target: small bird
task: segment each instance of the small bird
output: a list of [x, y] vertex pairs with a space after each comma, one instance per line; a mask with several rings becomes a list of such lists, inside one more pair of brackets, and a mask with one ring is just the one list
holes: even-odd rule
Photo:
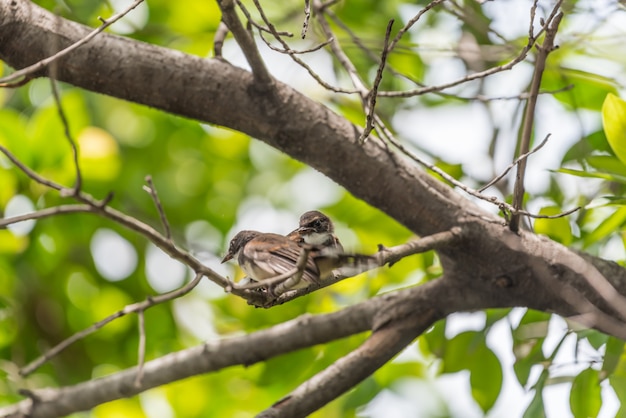
[[[256, 281], [263, 281], [291, 271], [297, 267], [297, 263], [303, 248], [293, 241], [284, 236], [271, 233], [262, 233], [257, 231], [245, 230], [236, 234], [230, 242], [228, 252], [221, 262], [223, 263], [235, 257], [243, 271], [252, 279]], [[317, 283], [331, 274], [333, 267], [329, 257], [324, 257], [314, 252], [312, 246], [302, 275], [302, 279], [295, 288], [307, 286], [311, 283]]]
[[325, 215], [318, 211], [308, 211], [301, 216], [299, 222], [299, 227], [287, 235], [289, 239], [299, 244], [304, 243], [325, 248], [331, 248], [335, 250], [339, 253], [343, 253], [343, 247], [334, 233], [334, 226], [331, 220]]
[[265, 233], [249, 230], [244, 230], [236, 234], [230, 242], [228, 251], [221, 263], [236, 258], [239, 265], [249, 278], [255, 281], [260, 282], [285, 274], [297, 268], [299, 258], [304, 250], [309, 252], [300, 282], [290, 288], [295, 289], [305, 287], [312, 283], [318, 283], [331, 277], [335, 268], [348, 268], [351, 276], [380, 265], [374, 257], [358, 254], [345, 254], [334, 249], [303, 243], [299, 244], [285, 236], [272, 233]]

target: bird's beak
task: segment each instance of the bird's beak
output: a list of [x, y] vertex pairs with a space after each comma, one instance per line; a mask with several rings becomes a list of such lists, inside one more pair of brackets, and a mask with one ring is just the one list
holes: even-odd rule
[[227, 261], [231, 260], [233, 258], [233, 254], [231, 254], [230, 252], [226, 254], [226, 255], [221, 261], [222, 264], [226, 262]]

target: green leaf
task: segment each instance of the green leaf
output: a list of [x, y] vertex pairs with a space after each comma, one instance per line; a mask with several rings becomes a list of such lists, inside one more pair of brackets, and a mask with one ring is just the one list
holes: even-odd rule
[[570, 406], [575, 418], [593, 418], [597, 416], [602, 403], [601, 398], [601, 391], [598, 371], [591, 368], [588, 368], [575, 377], [570, 394]]
[[503, 376], [502, 367], [498, 358], [488, 347], [482, 346], [471, 360], [470, 376], [471, 392], [473, 397], [484, 412], [489, 411], [495, 403], [499, 395], [502, 385]]
[[626, 222], [626, 206], [619, 208], [602, 222], [599, 226], [584, 238], [584, 247], [586, 247], [597, 242], [610, 234], [617, 232], [622, 225]]
[[531, 368], [536, 364], [545, 360], [542, 349], [543, 342], [547, 334], [550, 315], [540, 312], [532, 310], [528, 310], [520, 322], [517, 328], [512, 330], [513, 342], [513, 351], [516, 358], [514, 365], [514, 371], [518, 380], [522, 386], [527, 386]]
[[488, 309], [484, 312], [486, 312], [486, 328], [488, 328], [498, 321], [504, 318], [511, 312], [511, 308], [497, 308], [495, 309]]
[[586, 161], [593, 167], [600, 171], [618, 175], [621, 176], [626, 177], [626, 165], [622, 161], [615, 157], [606, 155], [594, 155], [586, 158]]
[[583, 329], [581, 330], [575, 330], [577, 335], [578, 339], [586, 339], [591, 345], [593, 347], [597, 350], [602, 346], [606, 344], [609, 337], [608, 335], [592, 329]]
[[535, 394], [532, 400], [524, 413], [523, 418], [546, 418], [542, 393], [545, 382], [548, 376], [548, 371], [544, 369], [541, 374], [536, 383], [534, 387]]
[[562, 168], [554, 171], [556, 172], [573, 175], [578, 177], [591, 178], [596, 178], [605, 180], [609, 181], [613, 181], [621, 183], [626, 184], [626, 177], [614, 175], [606, 173], [596, 172], [590, 172], [579, 170]]
[[609, 378], [609, 381], [617, 396], [621, 405], [615, 417], [622, 417], [626, 416], [626, 409], [624, 405], [626, 405], [626, 377], [624, 376], [611, 375]]
[[594, 151], [604, 152], [613, 154], [613, 153], [607, 140], [603, 130], [598, 130], [581, 139], [568, 150], [564, 156], [561, 162], [562, 165], [567, 162], [572, 161], [581, 161], [588, 156]]
[[602, 108], [602, 116], [603, 126], [608, 142], [618, 158], [624, 163], [626, 163], [626, 102], [613, 94], [608, 93], [605, 99]]
[[542, 88], [549, 90], [557, 90], [569, 85], [573, 85], [572, 89], [556, 93], [554, 97], [571, 109], [583, 108], [589, 109], [599, 111], [606, 94], [616, 93], [615, 81], [606, 77], [584, 71], [567, 68], [550, 66], [546, 70], [542, 78]]
[[[561, 243], [566, 246], [571, 244], [573, 237], [569, 221], [567, 217], [562, 217], [554, 219], [542, 219], [540, 218], [535, 220], [534, 227], [536, 233], [545, 235], [556, 241]], [[540, 215], [556, 215], [562, 212], [561, 208], [554, 206], [543, 207], [539, 212]]]
[[607, 341], [606, 346], [602, 367], [601, 369], [603, 373], [603, 378], [612, 374], [616, 369], [624, 352], [624, 348], [625, 342], [622, 340], [612, 336], [609, 336]]
[[459, 334], [447, 342], [443, 359], [445, 373], [454, 373], [463, 370], [469, 370], [472, 395], [480, 407], [485, 412], [492, 408], [498, 398], [502, 384], [502, 368], [499, 359], [487, 346], [485, 342], [485, 334], [481, 332], [468, 331]]
[[481, 333], [473, 331], [468, 331], [459, 334], [450, 340], [446, 344], [443, 358], [444, 362], [444, 373], [452, 373], [464, 370], [469, 369], [471, 361], [467, 361], [476, 355], [477, 351], [485, 344], [484, 340], [485, 336]]
[[445, 331], [446, 321], [442, 320], [436, 323], [432, 328], [419, 339], [420, 344], [420, 348], [424, 349], [428, 351], [438, 357], [443, 358], [444, 352], [447, 342], [445, 335]]

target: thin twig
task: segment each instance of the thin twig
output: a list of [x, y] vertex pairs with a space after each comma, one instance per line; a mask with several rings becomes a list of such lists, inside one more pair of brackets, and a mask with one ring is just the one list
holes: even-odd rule
[[214, 54], [216, 58], [222, 58], [222, 51], [224, 42], [226, 37], [229, 32], [228, 26], [222, 21], [220, 22], [214, 36], [214, 43], [213, 41], [214, 48]]
[[151, 307], [180, 297], [188, 293], [197, 286], [204, 275], [197, 273], [193, 280], [182, 287], [171, 292], [147, 298], [146, 300], [126, 306], [121, 310], [99, 321], [87, 328], [70, 336], [24, 367], [19, 371], [20, 375], [25, 376], [29, 375], [52, 358], [77, 341], [82, 339], [103, 327], [114, 320], [130, 313], [142, 312]]
[[[563, 13], [561, 12], [553, 16], [553, 20], [549, 20], [543, 25], [546, 29], [546, 35], [543, 44], [537, 47], [538, 51], [532, 80], [530, 90], [530, 96], [526, 103], [526, 107], [522, 129], [520, 151], [520, 155], [526, 154], [529, 150], [533, 130], [536, 106], [542, 78], [548, 55], [555, 49], [554, 42]], [[517, 170], [513, 196], [513, 207], [517, 210], [521, 209], [525, 192], [524, 183], [526, 165], [526, 158], [517, 165]], [[520, 215], [513, 212], [509, 226], [510, 230], [514, 232], [518, 232], [520, 225]], [[559, 0], [555, 5], [553, 11], [559, 9], [563, 0]]]
[[25, 85], [33, 79], [29, 76], [24, 76], [24, 78], [20, 80], [13, 82], [4, 82], [0, 83], [0, 88], [17, 88], [21, 87]]
[[[502, 65], [490, 68], [486, 70], [470, 74], [466, 76], [456, 80], [436, 86], [430, 86], [404, 91], [385, 91], [379, 92], [379, 97], [402, 97], [406, 98], [432, 93], [439, 92], [473, 80], [481, 79], [500, 72], [507, 71], [511, 69], [521, 62], [525, 60], [528, 54], [536, 43], [537, 38], [544, 32], [545, 26], [541, 28], [539, 32], [535, 34], [532, 28], [533, 23], [538, 0], [535, 0], [530, 12], [531, 20], [527, 44], [522, 49], [517, 56], [508, 62]], [[548, 19], [549, 22], [555, 16], [556, 7], [552, 12]], [[395, 38], [399, 40], [402, 33], [401, 30]], [[392, 45], [395, 46], [392, 41]]]
[[389, 50], [389, 42], [391, 31], [394, 21], [392, 18], [388, 23], [385, 36], [383, 49], [381, 55], [380, 62], [372, 88], [369, 93], [369, 100], [366, 107], [367, 111], [366, 121], [366, 125], [359, 138], [359, 143], [364, 143], [370, 135], [374, 125], [374, 117], [378, 88], [382, 80], [384, 68], [386, 63], [387, 57]]
[[524, 210], [514, 208], [512, 205], [500, 200], [494, 196], [487, 196], [457, 180], [438, 167], [423, 160], [411, 152], [392, 136], [388, 136], [388, 140], [400, 151], [414, 161], [439, 175], [447, 181], [467, 193], [479, 199], [495, 205], [506, 214], [518, 214], [532, 218], [541, 219], [555, 219], [569, 215], [581, 209], [579, 206], [555, 215], [548, 215], [534, 214]]
[[[314, 72], [312, 68], [297, 56], [298, 52], [292, 49], [282, 38], [281, 33], [276, 30], [273, 24], [268, 20], [264, 20], [264, 23], [268, 26], [267, 30], [253, 21], [249, 13], [242, 2], [238, 2], [239, 7], [248, 18], [252, 25], [260, 29], [258, 31], [265, 30], [270, 32], [278, 42], [282, 45], [283, 49], [282, 51], [274, 48], [263, 36], [261, 32], [259, 32], [260, 37], [269, 47], [282, 53], [288, 54], [294, 62], [295, 62], [307, 71], [312, 78], [320, 84], [323, 88], [336, 93], [350, 94], [359, 93], [359, 91], [339, 88], [331, 85], [322, 79], [318, 74]], [[262, 19], [267, 19], [261, 8], [260, 12]], [[333, 39], [329, 39], [327, 43], [331, 42]]]
[[267, 46], [274, 51], [284, 54], [296, 55], [298, 54], [303, 55], [301, 54], [306, 54], [317, 51], [321, 49], [330, 44], [331, 40], [326, 41], [322, 43], [307, 49], [301, 50], [296, 50], [289, 48], [290, 49], [279, 48], [275, 46], [267, 40], [265, 38], [261, 31], [259, 35], [266, 45]]
[[234, 284], [234, 287], [239, 289], [252, 290], [262, 288], [266, 288], [281, 282], [295, 274], [298, 270], [297, 267], [274, 277], [261, 281], [256, 281], [241, 285]]
[[170, 226], [155, 187], [152, 180], [152, 177], [149, 175], [145, 177], [145, 180], [148, 185], [143, 187], [144, 190], [150, 194], [159, 214], [161, 222], [163, 226], [166, 238], [171, 241], [171, 231]]
[[144, 373], [146, 337], [145, 325], [144, 310], [141, 310], [137, 312], [138, 314], [138, 331], [139, 335], [138, 352], [138, 360], [137, 375], [134, 384], [137, 388], [141, 387], [142, 382]]
[[71, 195], [77, 195], [82, 187], [82, 177], [79, 162], [79, 157], [76, 143], [71, 136], [70, 132], [69, 123], [62, 106], [58, 89], [57, 82], [53, 76], [50, 80], [52, 91], [58, 112], [60, 118], [64, 129], [64, 133], [70, 145], [72, 152], [73, 160], [76, 176], [75, 183]]
[[[385, 247], [379, 244], [379, 251], [372, 256], [378, 260], [377, 265], [370, 265], [368, 268], [358, 272], [360, 274], [372, 269], [381, 267], [388, 263], [389, 267], [408, 256], [444, 247], [462, 238], [463, 232], [460, 227], [453, 227], [451, 230], [412, 240], [404, 244], [392, 247]], [[333, 275], [329, 278], [319, 283], [314, 283], [305, 288], [290, 290], [284, 293], [277, 298], [269, 301], [262, 307], [268, 308], [273, 306], [282, 304], [317, 290], [327, 287], [356, 275], [357, 274], [344, 275], [341, 268], [333, 270]]]
[[53, 62], [65, 56], [76, 49], [87, 43], [105, 29], [122, 18], [132, 10], [138, 6], [144, 0], [135, 0], [131, 5], [119, 13], [105, 20], [100, 17], [98, 18], [103, 24], [80, 40], [51, 56], [13, 73], [3, 78], [0, 78], [0, 83], [6, 83], [16, 80], [21, 77], [27, 77], [42, 70]]
[[480, 188], [477, 191], [481, 193], [490, 187], [498, 182], [503, 178], [509, 173], [511, 169], [524, 160], [541, 149], [547, 142], [551, 135], [552, 134], [548, 134], [541, 143], [532, 150], [524, 154], [519, 157], [505, 169], [502, 173]]
[[37, 211], [11, 217], [0, 219], [0, 228], [4, 228], [9, 225], [24, 221], [44, 218], [61, 214], [92, 212], [94, 211], [92, 206], [85, 204], [75, 204], [71, 205], [64, 205], [42, 209]]
[[[268, 27], [263, 26], [256, 22], [252, 17], [252, 16], [245, 6], [240, 0], [236, 0], [237, 4], [240, 9], [244, 14], [249, 24], [250, 25], [257, 28], [261, 33], [263, 32], [273, 34], [277, 34], [281, 37], [283, 36], [290, 37], [294, 37], [292, 33], [285, 31], [277, 31], [275, 27], [273, 29]], [[260, 11], [261, 16], [266, 18], [264, 13], [262, 9]], [[266, 23], [270, 21], [267, 19]]]
[[332, 31], [323, 13], [319, 13], [323, 6], [319, 0], [314, 0], [313, 4], [316, 11], [315, 15], [319, 24], [327, 39], [332, 40], [330, 46], [333, 54], [347, 73], [350, 78], [353, 85], [360, 95], [363, 101], [367, 96], [368, 90], [358, 74], [357, 69], [343, 50], [337, 38]]
[[21, 162], [9, 151], [4, 146], [0, 145], [0, 150], [9, 160], [29, 177], [38, 183], [61, 192], [64, 190], [71, 191], [71, 189], [67, 188], [47, 179], [46, 179], [35, 172]]
[[440, 4], [446, 0], [434, 0], [427, 5], [416, 14], [413, 18], [408, 21], [405, 25], [396, 35], [389, 45], [389, 51], [393, 50], [401, 39], [410, 28], [427, 12], [431, 9]]
[[304, 1], [305, 5], [304, 10], [305, 17], [301, 33], [301, 39], [305, 39], [309, 24], [311, 12], [310, 4], [310, 0], [306, 0]]

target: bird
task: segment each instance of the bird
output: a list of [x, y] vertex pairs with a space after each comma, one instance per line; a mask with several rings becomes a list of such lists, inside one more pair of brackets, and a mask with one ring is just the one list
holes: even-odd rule
[[334, 233], [334, 226], [329, 217], [318, 211], [314, 210], [303, 213], [299, 220], [299, 227], [288, 234], [287, 237], [298, 244], [304, 243], [316, 246], [335, 250], [339, 253], [343, 253], [344, 249], [338, 238]]
[[[284, 274], [297, 268], [297, 264], [303, 248], [295, 242], [282, 235], [249, 230], [243, 230], [236, 234], [230, 242], [228, 252], [222, 260], [223, 263], [235, 257], [239, 265], [250, 279], [259, 282]], [[332, 273], [332, 267], [328, 258], [313, 254], [309, 255], [302, 273], [302, 280], [293, 288], [305, 287], [312, 283], [318, 283]], [[315, 248], [311, 247], [307, 249], [312, 252]]]
[[239, 265], [249, 278], [257, 282], [262, 282], [293, 271], [298, 267], [298, 261], [304, 250], [308, 252], [300, 281], [289, 288], [294, 289], [305, 287], [313, 283], [317, 284], [333, 276], [333, 269], [348, 267], [356, 274], [379, 265], [374, 257], [358, 254], [345, 254], [335, 249], [303, 243], [299, 244], [288, 237], [273, 233], [266, 233], [250, 230], [244, 230], [239, 232], [231, 239], [227, 253], [221, 261], [223, 263], [235, 258]]

